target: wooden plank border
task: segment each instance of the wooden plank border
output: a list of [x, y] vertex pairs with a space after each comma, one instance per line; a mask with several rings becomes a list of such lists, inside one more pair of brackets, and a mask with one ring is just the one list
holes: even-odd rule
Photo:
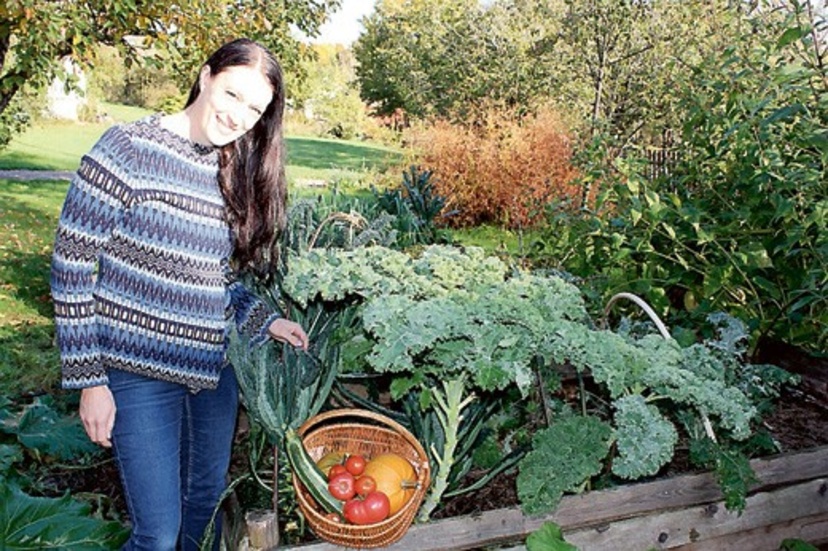
[[605, 530], [590, 528], [565, 532], [566, 540], [583, 551], [598, 550], [646, 550], [653, 549], [714, 550], [719, 551], [729, 548], [754, 551], [776, 551], [784, 537], [801, 537], [802, 527], [796, 524], [799, 520], [828, 515], [828, 493], [819, 491], [826, 486], [826, 479], [818, 479], [770, 491], [757, 493], [748, 498], [746, 509], [742, 515], [727, 511], [722, 501], [706, 505], [701, 505], [614, 522]]
[[[649, 482], [625, 485], [617, 488], [564, 497], [556, 511], [548, 515], [527, 517], [516, 507], [500, 509], [467, 516], [455, 517], [412, 526], [400, 541], [386, 548], [395, 551], [458, 551], [520, 541], [548, 520], [560, 525], [569, 541], [569, 534], [608, 532], [615, 523], [649, 515], [694, 508], [694, 514], [715, 519], [727, 514], [721, 501], [722, 495], [711, 473], [678, 476]], [[796, 453], [779, 455], [750, 461], [759, 481], [752, 487], [745, 516], [752, 512], [751, 506], [785, 509], [789, 506], [778, 507], [773, 500], [792, 498], [807, 491], [820, 508], [816, 513], [801, 513], [818, 519], [809, 527], [810, 539], [828, 539], [828, 522], [820, 516], [820, 511], [828, 516], [828, 445]], [[347, 548], [322, 542], [284, 548], [305, 551], [333, 551]], [[788, 486], [796, 486], [791, 495], [774, 491]], [[774, 498], [759, 498], [762, 492], [769, 493]], [[806, 481], [814, 484], [802, 486]], [[594, 549], [614, 548], [602, 546]]]

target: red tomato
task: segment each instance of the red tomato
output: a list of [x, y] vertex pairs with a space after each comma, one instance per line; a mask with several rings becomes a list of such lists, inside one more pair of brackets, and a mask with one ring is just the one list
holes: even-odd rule
[[334, 464], [328, 472], [328, 480], [330, 480], [339, 474], [343, 473], [348, 472], [346, 468], [343, 464]]
[[362, 525], [378, 523], [384, 520], [389, 516], [390, 504], [388, 497], [381, 492], [374, 491], [368, 494], [364, 499], [356, 498], [350, 500], [346, 502], [343, 509], [343, 513], [347, 521], [353, 524]]
[[355, 494], [355, 479], [350, 473], [346, 472], [337, 475], [330, 479], [328, 485], [328, 489], [331, 495], [336, 499], [344, 501], [353, 498]]
[[388, 496], [382, 492], [374, 491], [365, 496], [363, 503], [366, 513], [366, 517], [371, 524], [383, 521], [389, 516], [390, 508], [390, 502]]
[[357, 478], [355, 482], [355, 489], [357, 494], [364, 497], [377, 489], [377, 485], [375, 481], [370, 475], [364, 475]]
[[343, 514], [346, 520], [351, 523], [360, 525], [364, 524], [368, 524], [366, 517], [366, 512], [363, 500], [359, 499], [351, 499], [345, 503], [343, 510]]
[[362, 474], [364, 470], [366, 465], [366, 461], [364, 457], [360, 455], [349, 455], [345, 461], [344, 465], [348, 472], [355, 476], [358, 476]]

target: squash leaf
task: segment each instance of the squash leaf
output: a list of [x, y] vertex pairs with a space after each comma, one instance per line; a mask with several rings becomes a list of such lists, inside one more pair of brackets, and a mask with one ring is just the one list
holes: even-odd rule
[[19, 550], [40, 550], [44, 549], [82, 551], [111, 549], [119, 547], [127, 538], [129, 530], [117, 522], [105, 521], [89, 517], [91, 506], [72, 500], [68, 494], [60, 498], [32, 497], [0, 478], [0, 549]]
[[26, 448], [35, 449], [40, 452], [62, 460], [71, 460], [80, 454], [100, 452], [100, 448], [90, 441], [78, 419], [77, 416], [64, 416], [60, 414], [46, 402], [37, 398], [32, 404], [28, 405], [18, 417], [9, 417], [5, 419], [3, 431], [8, 433], [16, 435], [19, 442]]
[[526, 540], [526, 545], [527, 551], [578, 551], [576, 546], [566, 542], [563, 537], [561, 529], [558, 525], [552, 522], [545, 522], [540, 528], [528, 536]]

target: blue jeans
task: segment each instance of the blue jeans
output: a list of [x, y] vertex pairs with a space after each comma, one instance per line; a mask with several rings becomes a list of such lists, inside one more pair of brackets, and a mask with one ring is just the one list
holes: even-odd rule
[[[238, 407], [238, 387], [233, 369], [228, 367], [222, 371], [218, 389], [193, 393], [184, 386], [113, 369], [109, 372], [109, 386], [113, 394], [117, 410], [113, 434], [113, 447], [132, 524], [132, 534], [123, 549], [162, 551], [180, 549], [185, 551], [196, 550], [222, 493], [225, 488]], [[218, 549], [220, 527], [218, 523], [214, 548]]]

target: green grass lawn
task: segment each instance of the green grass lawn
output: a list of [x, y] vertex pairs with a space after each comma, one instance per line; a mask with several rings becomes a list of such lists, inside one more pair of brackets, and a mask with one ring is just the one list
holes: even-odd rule
[[[345, 141], [299, 136], [287, 136], [286, 143], [288, 156], [286, 170], [289, 181], [293, 183], [311, 180], [322, 180], [332, 182], [344, 180], [359, 184], [369, 177], [372, 171], [380, 171], [399, 162], [401, 158], [400, 152], [391, 148], [355, 141]], [[21, 169], [74, 171], [77, 167], [80, 159], [112, 123], [77, 123], [53, 121], [40, 121], [15, 138], [5, 150], [0, 151], [0, 169]], [[134, 120], [150, 113], [150, 111], [122, 106], [107, 106], [107, 111], [117, 122]]]
[[58, 379], [57, 352], [53, 344], [53, 313], [48, 283], [50, 259], [56, 223], [67, 186], [66, 182], [43, 181], [17, 182], [0, 179], [0, 288], [0, 393], [14, 396], [49, 388], [55, 385]]

